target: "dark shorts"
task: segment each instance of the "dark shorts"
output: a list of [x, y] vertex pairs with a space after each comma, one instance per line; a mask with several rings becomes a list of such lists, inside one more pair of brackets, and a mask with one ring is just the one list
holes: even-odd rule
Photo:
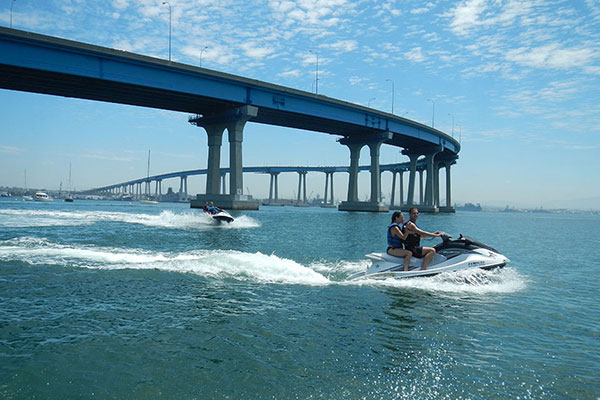
[[422, 258], [423, 256], [423, 248], [421, 247], [415, 247], [417, 248], [407, 249], [411, 251], [414, 257], [418, 258]]

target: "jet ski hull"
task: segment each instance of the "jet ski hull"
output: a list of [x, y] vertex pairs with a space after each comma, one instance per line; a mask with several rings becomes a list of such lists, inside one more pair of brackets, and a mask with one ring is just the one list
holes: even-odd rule
[[215, 221], [220, 222], [225, 222], [230, 223], [234, 221], [234, 218], [228, 213], [224, 211], [221, 211], [215, 214], [210, 214], [210, 215]]

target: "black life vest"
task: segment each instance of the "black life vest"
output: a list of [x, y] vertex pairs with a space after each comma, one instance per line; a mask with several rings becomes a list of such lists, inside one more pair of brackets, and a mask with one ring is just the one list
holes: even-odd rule
[[[407, 237], [404, 242], [405, 244], [405, 248], [408, 249], [413, 249], [420, 246], [420, 235], [413, 233], [409, 233]], [[416, 228], [416, 224], [413, 223], [415, 226]]]

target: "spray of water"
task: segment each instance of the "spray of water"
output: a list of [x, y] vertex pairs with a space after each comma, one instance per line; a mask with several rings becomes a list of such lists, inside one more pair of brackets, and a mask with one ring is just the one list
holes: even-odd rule
[[237, 218], [231, 223], [218, 223], [206, 214], [190, 211], [177, 213], [167, 210], [163, 211], [159, 214], [141, 214], [120, 212], [92, 211], [24, 210], [17, 210], [5, 209], [0, 211], [0, 226], [13, 228], [18, 227], [69, 226], [88, 225], [99, 222], [116, 222], [165, 228], [206, 230], [207, 229], [238, 229], [255, 228], [261, 226], [258, 222], [250, 217], [243, 215]]
[[407, 279], [364, 280], [351, 281], [345, 280], [349, 275], [367, 268], [368, 261], [318, 261], [305, 266], [293, 260], [271, 255], [230, 250], [198, 250], [179, 252], [165, 252], [137, 249], [58, 244], [45, 239], [30, 237], [21, 237], [0, 242], [0, 261], [13, 262], [22, 262], [32, 265], [53, 265], [67, 267], [107, 270], [134, 269], [146, 270], [153, 269], [181, 273], [190, 273], [216, 279], [234, 279], [261, 283], [323, 285], [337, 284], [351, 286], [362, 286], [408, 288], [441, 293], [506, 293], [522, 290], [526, 285], [526, 280], [513, 268], [506, 268], [488, 271], [478, 269], [444, 273], [435, 276]]

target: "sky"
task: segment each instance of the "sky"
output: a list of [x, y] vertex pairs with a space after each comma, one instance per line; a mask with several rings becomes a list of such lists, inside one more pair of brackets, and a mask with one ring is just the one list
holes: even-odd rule
[[[600, 1], [524, 0], [411, 1], [339, 0], [260, 1], [216, 0], [169, 0], [168, 4], [147, 0], [0, 0], [0, 24], [18, 29], [168, 59], [170, 13], [172, 33], [172, 60], [314, 93], [318, 59], [318, 94], [390, 112], [439, 129], [461, 141], [460, 158], [452, 168], [452, 203], [472, 202], [492, 206], [600, 209]], [[0, 187], [26, 186], [51, 190], [68, 186], [70, 164], [72, 168], [71, 186], [75, 189], [87, 189], [144, 177], [147, 173], [147, 154], [151, 150], [150, 175], [205, 167], [208, 153], [206, 131], [189, 124], [184, 113], [5, 90], [0, 90]], [[336, 142], [337, 136], [250, 123], [244, 128], [244, 166], [282, 165], [321, 166], [349, 166], [349, 149]], [[269, 175], [244, 174], [245, 193], [259, 198], [268, 197]], [[298, 174], [282, 174], [279, 179], [279, 197], [295, 198], [298, 184]], [[308, 197], [323, 196], [325, 174], [311, 173], [307, 178]], [[398, 147], [382, 146], [380, 163], [408, 162]], [[347, 174], [335, 174], [335, 198], [344, 201], [347, 194]], [[369, 195], [369, 173], [359, 174], [359, 198], [365, 201]], [[205, 193], [205, 177], [189, 178], [189, 193]], [[383, 197], [390, 198], [391, 173], [382, 175]], [[221, 166], [228, 167], [228, 147], [224, 138]], [[179, 180], [163, 181], [163, 191], [169, 186], [178, 191]], [[370, 164], [367, 146], [361, 153], [360, 165]], [[441, 198], [445, 204], [445, 173], [441, 172]]]

